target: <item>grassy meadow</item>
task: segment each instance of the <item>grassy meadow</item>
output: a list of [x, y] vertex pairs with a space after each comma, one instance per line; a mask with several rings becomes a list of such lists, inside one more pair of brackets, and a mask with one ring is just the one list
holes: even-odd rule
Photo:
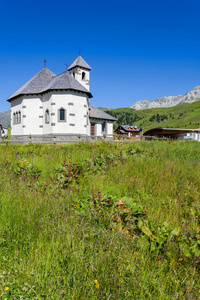
[[1, 145], [0, 158], [0, 299], [55, 299], [103, 299], [107, 300], [118, 299], [200, 299], [200, 143], [188, 142], [155, 141], [126, 144], [120, 143], [84, 143], [72, 145]]

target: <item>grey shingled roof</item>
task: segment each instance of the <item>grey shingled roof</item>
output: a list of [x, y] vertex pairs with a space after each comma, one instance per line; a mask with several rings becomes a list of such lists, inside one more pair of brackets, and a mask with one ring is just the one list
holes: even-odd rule
[[69, 74], [70, 73], [65, 72], [57, 76], [47, 68], [44, 68], [16, 92], [10, 97], [9, 97], [7, 101], [11, 101], [15, 98], [22, 95], [36, 94], [40, 94], [46, 92], [50, 90], [55, 90], [59, 89], [64, 90], [73, 90], [83, 92], [87, 94], [91, 99], [92, 95], [92, 94], [73, 77]]
[[72, 64], [68, 69], [68, 71], [72, 69], [77, 66], [82, 67], [89, 70], [93, 70], [91, 68], [80, 55]]
[[90, 105], [89, 106], [89, 117], [92, 118], [97, 119], [101, 119], [113, 121], [116, 121], [117, 119], [106, 113], [101, 110], [98, 109]]
[[71, 90], [80, 91], [86, 93], [87, 93], [90, 98], [92, 97], [92, 94], [84, 87], [72, 76], [69, 73], [65, 72], [53, 78], [51, 82], [47, 85], [43, 91], [43, 92], [51, 90], [55, 90], [59, 89], [66, 90]]
[[24, 85], [11, 96], [8, 99], [8, 101], [13, 100], [11, 99], [18, 97], [16, 96], [31, 94], [38, 94], [42, 92], [42, 91], [50, 82], [56, 75], [47, 68], [44, 68], [38, 73]]

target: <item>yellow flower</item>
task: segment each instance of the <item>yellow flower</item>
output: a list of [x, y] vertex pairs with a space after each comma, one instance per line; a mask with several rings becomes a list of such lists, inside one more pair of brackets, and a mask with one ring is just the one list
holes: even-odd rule
[[99, 286], [98, 280], [94, 280], [95, 286], [98, 290]]
[[9, 287], [7, 287], [6, 286], [5, 291], [8, 291], [9, 289]]

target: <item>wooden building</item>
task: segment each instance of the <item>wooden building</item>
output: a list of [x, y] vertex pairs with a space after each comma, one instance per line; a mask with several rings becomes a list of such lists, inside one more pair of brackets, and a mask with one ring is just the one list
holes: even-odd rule
[[181, 140], [199, 140], [199, 129], [189, 129], [171, 128], [154, 128], [149, 130], [144, 133], [144, 136], [148, 137], [167, 138], [176, 140], [180, 139]]
[[127, 125], [119, 125], [115, 131], [115, 133], [119, 135], [123, 135], [129, 137], [139, 137], [140, 132], [142, 132], [142, 127], [133, 126]]

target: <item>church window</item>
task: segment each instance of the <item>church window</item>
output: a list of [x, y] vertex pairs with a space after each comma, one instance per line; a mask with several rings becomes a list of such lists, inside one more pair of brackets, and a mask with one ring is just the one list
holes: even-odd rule
[[47, 109], [45, 112], [45, 123], [48, 124], [49, 124], [50, 120], [49, 110]]
[[102, 123], [102, 133], [106, 133], [106, 123], [104, 123], [106, 122]]
[[60, 108], [58, 111], [58, 121], [61, 122], [66, 122], [66, 110], [64, 108]]
[[15, 113], [13, 113], [13, 125], [14, 125], [16, 121], [15, 118]]
[[75, 72], [73, 72], [73, 76], [75, 79]]
[[18, 124], [19, 123], [18, 112], [16, 114], [16, 124]]
[[82, 72], [82, 80], [86, 79], [85, 78], [85, 74], [86, 76], [85, 72]]
[[21, 112], [19, 110], [18, 115], [18, 122], [20, 125], [21, 121]]

